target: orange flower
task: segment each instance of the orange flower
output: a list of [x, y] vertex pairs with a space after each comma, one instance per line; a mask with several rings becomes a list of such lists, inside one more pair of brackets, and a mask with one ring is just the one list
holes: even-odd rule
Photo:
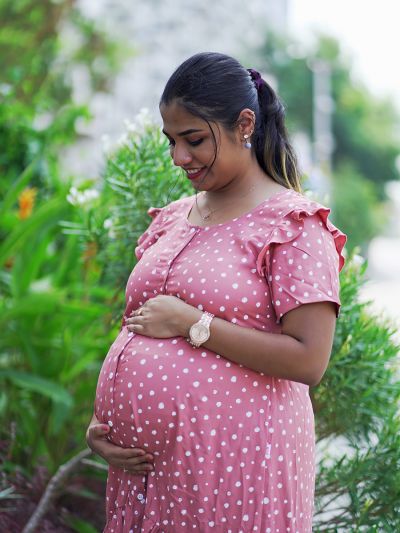
[[7, 270], [11, 270], [14, 264], [14, 259], [15, 258], [11, 257], [7, 259], [4, 265]]
[[26, 187], [21, 193], [18, 198], [19, 206], [19, 218], [24, 219], [28, 218], [31, 214], [34, 206], [36, 194], [37, 194], [37, 189], [35, 188]]
[[97, 243], [92, 241], [93, 242], [90, 242], [86, 243], [86, 247], [83, 253], [83, 258], [84, 262], [86, 265], [91, 262], [91, 261], [96, 255], [98, 250], [97, 249]]

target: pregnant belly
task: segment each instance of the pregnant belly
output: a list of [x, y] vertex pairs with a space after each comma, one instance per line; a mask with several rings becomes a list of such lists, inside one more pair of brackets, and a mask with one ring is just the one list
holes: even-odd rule
[[230, 362], [211, 351], [193, 348], [182, 337], [171, 339], [154, 339], [138, 335], [132, 338], [118, 356], [111, 350], [104, 363], [97, 389], [95, 409], [97, 418], [111, 427], [110, 440], [123, 447], [141, 447], [157, 455], [167, 452], [178, 443], [187, 444], [195, 437], [197, 441], [214, 437], [224, 439], [248, 431], [250, 426], [261, 431], [268, 423], [268, 414], [270, 402], [271, 379], [258, 373]]

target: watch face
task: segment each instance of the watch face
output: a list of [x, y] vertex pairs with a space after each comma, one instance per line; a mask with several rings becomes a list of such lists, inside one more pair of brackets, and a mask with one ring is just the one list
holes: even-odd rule
[[207, 340], [209, 335], [209, 331], [207, 327], [205, 325], [201, 324], [195, 324], [191, 327], [190, 331], [190, 335], [192, 339], [196, 342], [200, 342], [201, 343]]

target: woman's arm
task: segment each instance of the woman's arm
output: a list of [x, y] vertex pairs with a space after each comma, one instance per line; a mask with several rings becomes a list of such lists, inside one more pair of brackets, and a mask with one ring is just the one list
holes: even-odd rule
[[[255, 329], [239, 326], [220, 318], [214, 317], [210, 326], [210, 337], [199, 349], [203, 346], [234, 362], [270, 376], [292, 380], [313, 386], [319, 383], [327, 367], [332, 347], [336, 321], [335, 303], [327, 301], [302, 305], [286, 313], [282, 318], [282, 334], [267, 333]], [[202, 315], [202, 311], [190, 305], [179, 317], [178, 327], [181, 336], [188, 337], [191, 325], [198, 321]]]

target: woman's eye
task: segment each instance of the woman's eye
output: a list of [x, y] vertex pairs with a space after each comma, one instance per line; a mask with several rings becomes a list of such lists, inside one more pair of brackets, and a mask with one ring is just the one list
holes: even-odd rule
[[200, 145], [203, 141], [203, 139], [198, 139], [200, 140], [193, 141], [189, 141], [189, 144], [192, 146], [196, 146]]
[[[200, 139], [192, 141], [186, 141], [192, 146], [196, 146], [200, 145], [203, 141], [203, 139]], [[168, 138], [169, 146], [170, 147], [174, 147], [175, 145], [175, 141], [172, 139]]]

